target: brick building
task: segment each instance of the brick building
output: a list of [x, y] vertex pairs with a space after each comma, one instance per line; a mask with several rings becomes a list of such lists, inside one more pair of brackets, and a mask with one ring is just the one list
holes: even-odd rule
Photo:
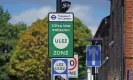
[[133, 80], [133, 0], [110, 0], [111, 5], [110, 12], [110, 16], [105, 17], [101, 22], [97, 31], [94, 37], [96, 38], [100, 37], [103, 38], [103, 41], [94, 43], [96, 44], [100, 44], [102, 48], [102, 54], [101, 58], [102, 64], [100, 68], [98, 70], [98, 80]]

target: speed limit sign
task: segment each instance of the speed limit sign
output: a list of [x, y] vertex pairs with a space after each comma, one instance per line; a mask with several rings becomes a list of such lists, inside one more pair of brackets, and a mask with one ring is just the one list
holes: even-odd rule
[[68, 58], [68, 74], [69, 72], [68, 77], [71, 78], [78, 78], [78, 55], [74, 55], [74, 57], [72, 58]]

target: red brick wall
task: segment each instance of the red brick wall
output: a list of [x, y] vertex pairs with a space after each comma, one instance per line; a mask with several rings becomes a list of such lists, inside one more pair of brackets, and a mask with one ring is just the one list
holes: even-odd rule
[[130, 69], [131, 73], [131, 80], [133, 80], [133, 73], [132, 75], [133, 71], [133, 0], [125, 0], [125, 80], [127, 80], [127, 70]]

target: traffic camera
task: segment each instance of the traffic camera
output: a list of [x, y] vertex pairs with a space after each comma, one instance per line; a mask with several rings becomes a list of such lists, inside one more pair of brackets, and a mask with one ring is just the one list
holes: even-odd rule
[[61, 7], [61, 12], [65, 12], [68, 11], [69, 7], [70, 9], [71, 3], [72, 2], [67, 1], [63, 1]]

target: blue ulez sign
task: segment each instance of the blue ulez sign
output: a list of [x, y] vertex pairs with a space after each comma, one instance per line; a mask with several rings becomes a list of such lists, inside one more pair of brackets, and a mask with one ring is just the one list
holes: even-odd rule
[[55, 58], [57, 59], [52, 59], [52, 64], [51, 62], [52, 66], [51, 65], [52, 69], [51, 72], [52, 70], [51, 74], [52, 72], [52, 80], [57, 80], [55, 79], [60, 80], [57, 78], [62, 78], [64, 80], [68, 80], [68, 60], [66, 59], [61, 59], [57, 58], [59, 59]]

